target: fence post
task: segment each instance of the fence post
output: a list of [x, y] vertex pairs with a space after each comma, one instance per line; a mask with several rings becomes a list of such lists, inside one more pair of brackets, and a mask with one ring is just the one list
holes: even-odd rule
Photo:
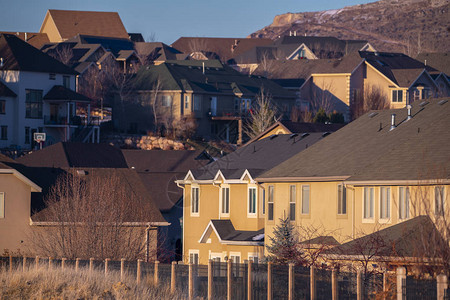
[[35, 261], [35, 269], [37, 270], [39, 266], [39, 256], [36, 256]]
[[140, 284], [141, 280], [141, 265], [142, 261], [143, 260], [139, 259], [137, 261], [137, 284]]
[[89, 272], [92, 273], [93, 269], [94, 258], [90, 258], [89, 265]]
[[159, 282], [159, 261], [155, 261], [154, 270], [154, 285], [157, 286]]
[[272, 282], [272, 262], [268, 262], [267, 268], [267, 298], [268, 300], [272, 300], [273, 299]]
[[445, 290], [449, 289], [448, 288], [448, 279], [446, 275], [445, 274], [441, 274], [437, 276], [437, 299], [439, 300], [443, 300], [445, 295]]
[[48, 259], [48, 269], [50, 270], [52, 267], [52, 259], [50, 256]]
[[252, 269], [253, 261], [250, 259], [248, 262], [248, 271], [247, 288], [247, 298], [248, 300], [252, 300]]
[[208, 264], [208, 300], [212, 300], [213, 292], [213, 263], [211, 259], [209, 259]]
[[194, 279], [193, 268], [193, 264], [190, 262], [188, 266], [188, 296], [190, 300], [194, 298]]
[[13, 260], [12, 255], [9, 255], [9, 272], [12, 273], [13, 267], [12, 268], [13, 262]]
[[387, 279], [388, 281], [388, 275], [386, 270], [384, 270], [383, 275], [383, 295], [382, 299], [385, 300], [387, 295], [388, 289], [388, 284]]
[[358, 268], [357, 271], [357, 275], [356, 273], [357, 279], [357, 300], [361, 300], [365, 297], [363, 297], [362, 282], [362, 276], [361, 269]]
[[404, 293], [404, 286], [406, 283], [406, 269], [403, 267], [398, 267], [397, 270], [397, 300], [402, 300], [406, 299], [406, 295]]
[[177, 262], [175, 261], [172, 262], [171, 271], [171, 293], [174, 293], [176, 288], [176, 266]]
[[232, 260], [230, 257], [227, 262], [227, 300], [231, 300], [232, 298], [232, 264]]
[[337, 268], [335, 267], [333, 267], [332, 272], [332, 277], [331, 281], [332, 285], [332, 300], [337, 300], [339, 299], [338, 290], [337, 270]]
[[61, 269], [64, 270], [66, 258], [62, 258], [61, 261]]
[[23, 260], [23, 272], [25, 272], [26, 268], [26, 261], [27, 259], [24, 255]]
[[316, 267], [312, 266], [310, 268], [310, 292], [311, 300], [315, 300], [316, 298], [316, 285], [315, 272], [315, 268]]
[[293, 263], [289, 263], [288, 283], [288, 299], [290, 300], [294, 300], [295, 297], [294, 292], [294, 265]]
[[120, 275], [120, 280], [123, 281], [124, 277], [124, 271], [125, 259], [123, 258], [121, 258], [121, 262]]
[[106, 258], [105, 261], [105, 277], [107, 275], [108, 271], [108, 264], [110, 259], [108, 258]]

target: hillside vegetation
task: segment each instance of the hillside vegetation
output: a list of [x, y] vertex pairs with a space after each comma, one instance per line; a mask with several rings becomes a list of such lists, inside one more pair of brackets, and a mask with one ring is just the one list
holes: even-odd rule
[[450, 27], [449, 0], [383, 0], [376, 2], [346, 7], [341, 9], [315, 12], [288, 13], [276, 16], [272, 24], [250, 35], [250, 37], [268, 38], [275, 39], [279, 36], [292, 34], [314, 36], [332, 36], [340, 39], [367, 40], [379, 51], [390, 51], [403, 52], [413, 57], [422, 52], [447, 52], [450, 48], [450, 40], [449, 35]]

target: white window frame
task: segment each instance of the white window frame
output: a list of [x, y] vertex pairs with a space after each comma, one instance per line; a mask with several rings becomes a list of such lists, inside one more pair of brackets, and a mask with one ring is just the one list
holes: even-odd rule
[[338, 184], [337, 189], [337, 214], [341, 216], [343, 215], [347, 215], [347, 204], [346, 193], [346, 189], [344, 184]]
[[196, 264], [193, 262], [192, 262], [191, 258], [191, 254], [194, 255], [196, 254], [197, 256], [197, 264], [199, 264], [200, 258], [199, 252], [201, 252], [197, 249], [189, 249], [188, 254], [189, 252], [189, 258], [188, 263]]
[[[190, 208], [190, 216], [194, 217], [198, 217], [200, 214], [200, 186], [196, 185], [192, 185], [191, 188]], [[194, 189], [198, 189], [197, 210], [195, 213], [194, 210]]]
[[[251, 260], [255, 263], [258, 263], [259, 261], [259, 257], [258, 253], [254, 252], [248, 252], [247, 259], [250, 261]], [[255, 262], [255, 258], [256, 258], [256, 262]]]
[[[258, 200], [257, 202], [258, 196], [258, 190], [256, 185], [249, 185], [247, 189], [247, 217], [253, 218], [257, 216], [258, 211], [257, 207]], [[254, 212], [250, 212], [250, 190], [254, 190], [255, 195], [254, 206]]]
[[[367, 186], [362, 188], [362, 222], [365, 223], [373, 223], [375, 219], [375, 187], [371, 186]], [[371, 215], [367, 216], [366, 215], [366, 204], [370, 204], [369, 211], [369, 215], [371, 211]], [[372, 196], [368, 199], [369, 203], [367, 203], [366, 194], [366, 190], [369, 190], [369, 195]]]
[[[435, 215], [436, 217], [440, 217], [444, 216], [446, 207], [445, 190], [445, 186], [441, 185], [437, 186], [434, 186], [434, 207]], [[440, 190], [438, 193], [438, 189]]]
[[173, 98], [172, 95], [161, 95], [161, 106], [164, 107], [171, 107], [173, 102]]
[[[233, 267], [233, 275], [239, 277], [240, 275], [240, 264], [242, 264], [243, 263], [241, 259], [241, 252], [229, 252], [229, 259], [232, 259]], [[240, 258], [239, 259], [239, 262], [236, 262], [236, 257]]]
[[[295, 221], [296, 219], [296, 208], [297, 196], [297, 192], [296, 185], [289, 185], [289, 217], [290, 221]], [[293, 215], [293, 219], [292, 217]]]
[[[311, 189], [310, 185], [302, 185], [301, 188], [301, 215], [308, 216], [306, 215], [310, 215], [311, 207]], [[308, 207], [307, 205], [308, 210], [306, 213], [304, 210], [304, 206], [305, 208], [304, 201], [305, 201], [304, 196], [304, 188], [305, 188], [308, 187]]]
[[5, 194], [4, 192], [0, 192], [0, 219], [4, 219], [5, 217]]
[[[379, 219], [380, 223], [387, 223], [391, 221], [392, 209], [392, 203], [391, 199], [392, 199], [391, 187], [387, 186], [381, 186], [379, 189]], [[386, 204], [387, 216], [383, 216], [382, 214], [383, 212], [382, 207], [383, 209], [383, 200], [386, 200]], [[386, 199], [383, 199], [383, 195], [387, 195]]]
[[260, 189], [261, 205], [261, 214], [264, 216], [266, 212], [266, 206], [265, 208], [266, 202], [266, 190], [263, 188]]
[[[401, 103], [405, 101], [403, 101], [404, 95], [404, 90], [400, 89], [393, 89], [391, 92], [391, 101], [394, 103]], [[399, 101], [399, 92], [401, 92], [401, 98]], [[395, 92], [395, 96], [394, 98], [394, 94]]]
[[[267, 189], [268, 189], [267, 198], [267, 217], [268, 221], [273, 221], [275, 216], [275, 215], [274, 208], [275, 210], [274, 203], [274, 197], [275, 193], [274, 191], [275, 187], [273, 185], [269, 185]], [[272, 217], [270, 220], [270, 212], [272, 212]]]
[[[230, 205], [231, 201], [230, 200], [230, 196], [231, 192], [230, 185], [226, 184], [222, 184], [220, 189], [219, 190], [220, 196], [219, 194], [220, 204], [220, 215], [224, 217], [229, 217], [230, 215]], [[225, 190], [228, 189], [228, 212], [224, 212], [223, 209], [224, 202], [223, 195], [224, 190]]]
[[190, 100], [190, 96], [188, 95], [184, 95], [184, 107], [185, 111], [187, 109], [189, 109]]
[[[410, 218], [410, 190], [408, 186], [402, 186], [398, 188], [398, 197], [399, 201], [398, 206], [398, 219], [401, 220], [406, 220]], [[406, 217], [402, 217], [402, 210], [403, 206], [402, 203], [403, 199], [405, 200], [406, 210], [405, 209]]]

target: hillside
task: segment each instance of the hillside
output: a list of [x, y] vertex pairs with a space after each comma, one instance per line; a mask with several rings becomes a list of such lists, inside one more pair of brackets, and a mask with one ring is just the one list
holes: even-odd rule
[[276, 16], [272, 24], [250, 35], [250, 37], [267, 38], [275, 39], [279, 36], [286, 35], [295, 31], [297, 35], [320, 36], [331, 36], [343, 39], [357, 39], [368, 40], [378, 51], [390, 51], [403, 52], [411, 56], [415, 56], [422, 52], [447, 52], [450, 48], [450, 16], [449, 12], [450, 0], [382, 0], [380, 1], [366, 4], [351, 6], [336, 10], [330, 10], [314, 12], [288, 13]]

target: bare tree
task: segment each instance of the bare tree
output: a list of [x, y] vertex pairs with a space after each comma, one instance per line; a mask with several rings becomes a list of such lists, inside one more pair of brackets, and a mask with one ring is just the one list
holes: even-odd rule
[[33, 252], [46, 256], [76, 258], [87, 258], [91, 257], [116, 259], [125, 258], [130, 259], [143, 258], [145, 254], [146, 240], [146, 223], [150, 220], [151, 210], [146, 201], [133, 191], [126, 188], [118, 176], [102, 177], [93, 177], [86, 180], [73, 171], [58, 178], [45, 201], [47, 207], [39, 213], [49, 224], [43, 228], [33, 228], [30, 239]]
[[272, 96], [263, 89], [265, 88], [261, 88], [260, 93], [256, 96], [256, 100], [250, 111], [249, 119], [246, 123], [244, 128], [244, 132], [251, 138], [252, 138], [263, 132], [274, 123], [278, 121], [278, 112], [277, 108], [273, 105], [272, 100]]
[[314, 114], [318, 112], [322, 108], [328, 115], [332, 110], [333, 105], [332, 101], [334, 92], [334, 85], [333, 81], [328, 81], [322, 80], [320, 87], [314, 83], [311, 89], [311, 107]]
[[353, 105], [351, 109], [352, 113], [352, 118], [355, 119], [371, 110], [381, 110], [390, 108], [390, 104], [387, 96], [381, 87], [369, 84], [365, 87], [363, 95], [360, 93], [356, 95]]
[[66, 65], [69, 65], [70, 62], [73, 57], [73, 52], [71, 47], [67, 45], [61, 45], [63, 46], [58, 45], [54, 50], [48, 51], [48, 54], [61, 62]]

